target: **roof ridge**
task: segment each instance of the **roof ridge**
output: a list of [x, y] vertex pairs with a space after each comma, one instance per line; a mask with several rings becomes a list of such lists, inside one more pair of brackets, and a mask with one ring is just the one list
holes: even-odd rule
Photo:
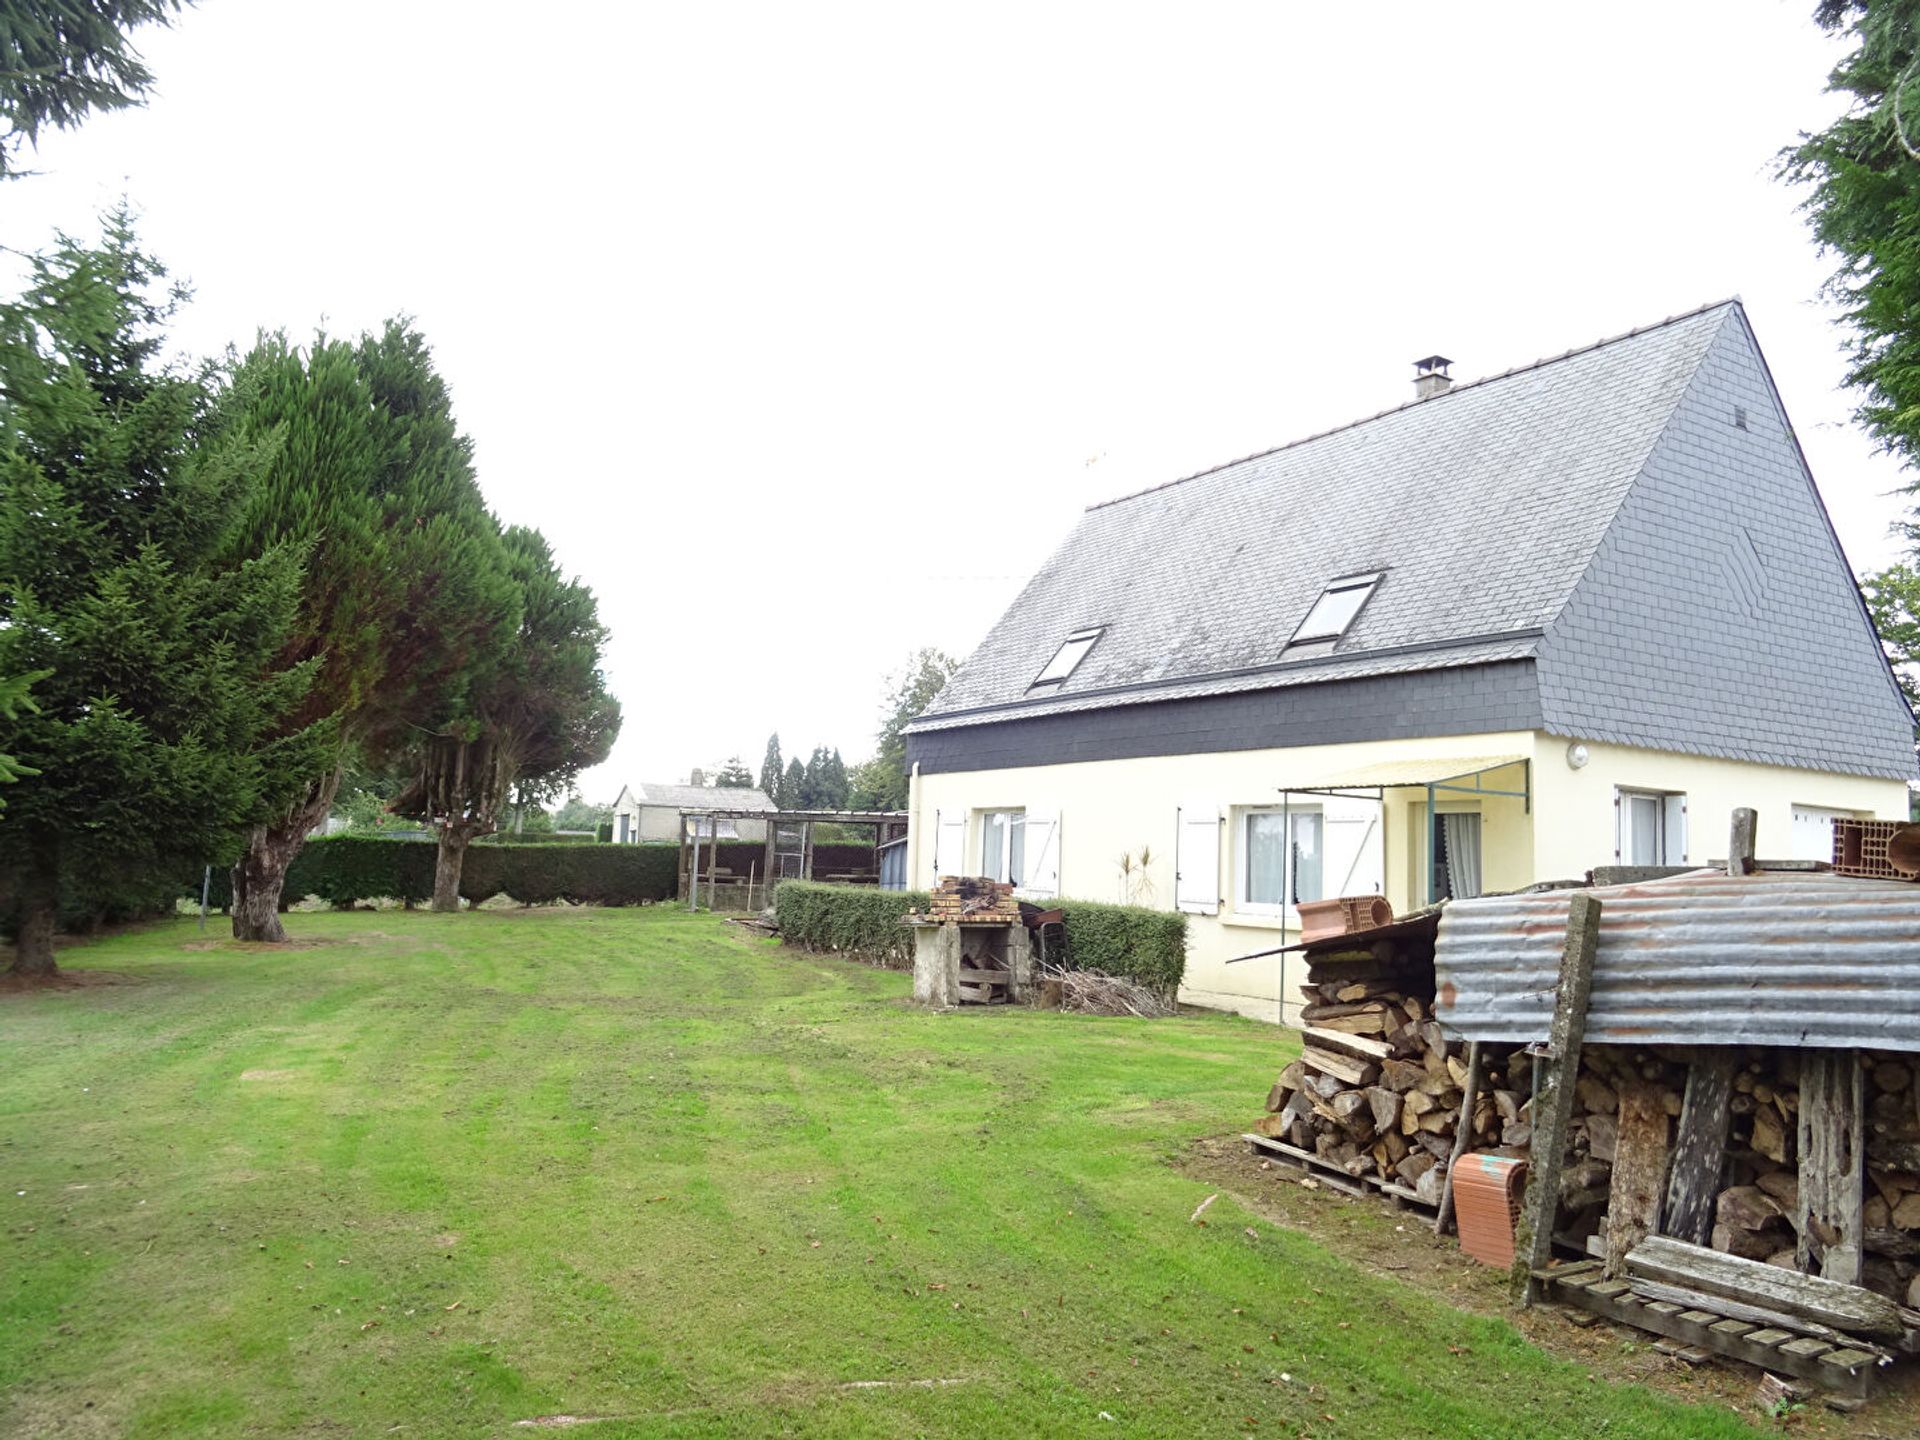
[[1745, 308], [1738, 293], [1598, 340], [1492, 374], [1456, 384], [1442, 394], [1406, 402], [1268, 448], [1219, 463], [1179, 477], [1086, 505], [1085, 513], [1108, 508], [1240, 465], [1246, 462], [1299, 447], [1447, 397], [1554, 364], [1688, 320], [1724, 307]]

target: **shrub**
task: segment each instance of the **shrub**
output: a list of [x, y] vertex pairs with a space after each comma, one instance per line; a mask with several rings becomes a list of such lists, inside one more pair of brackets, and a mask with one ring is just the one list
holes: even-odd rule
[[[776, 886], [775, 903], [781, 938], [808, 950], [841, 952], [900, 969], [912, 966], [912, 931], [899, 923], [910, 909], [926, 909], [931, 901], [926, 892], [885, 890], [788, 880]], [[1063, 901], [1065, 948], [1059, 962], [1070, 968], [1091, 970], [1132, 980], [1160, 992], [1172, 995], [1184, 976], [1188, 922], [1184, 914], [1088, 901]]]
[[[671, 899], [677, 883], [677, 847], [669, 845], [615, 846], [505, 843], [470, 846], [463, 867], [461, 894], [475, 903], [501, 893], [524, 904], [550, 904], [558, 900], [616, 906]], [[437, 846], [430, 842], [344, 835], [309, 839], [289, 869], [283, 897], [290, 904], [312, 895], [337, 906], [382, 899], [423, 903], [431, 900]], [[224, 867], [214, 867], [209, 903], [220, 909], [231, 905], [230, 874]], [[189, 900], [199, 901], [200, 877], [196, 873], [183, 889]]]
[[1141, 907], [1072, 900], [1057, 902], [1064, 913], [1065, 944], [1063, 962], [1069, 968], [1094, 971], [1129, 979], [1171, 996], [1182, 981], [1186, 960], [1187, 918], [1183, 913], [1160, 911]]
[[775, 890], [775, 906], [782, 939], [808, 950], [840, 952], [893, 968], [911, 968], [913, 955], [912, 931], [900, 923], [911, 908], [926, 909], [931, 899], [924, 891], [894, 891], [793, 880], [780, 881]]

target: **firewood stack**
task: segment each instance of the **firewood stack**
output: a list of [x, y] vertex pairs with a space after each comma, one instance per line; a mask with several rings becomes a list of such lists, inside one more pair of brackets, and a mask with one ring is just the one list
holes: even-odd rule
[[[1726, 1186], [1717, 1197], [1712, 1244], [1718, 1250], [1795, 1269], [1797, 1184], [1798, 1053], [1789, 1050], [1747, 1050], [1735, 1078]], [[1860, 1052], [1867, 1127], [1862, 1284], [1908, 1306], [1920, 1306], [1920, 1089], [1916, 1087], [1914, 1057], [1878, 1052]]]
[[[1432, 1016], [1433, 978], [1431, 955], [1383, 941], [1370, 949], [1308, 954], [1302, 1057], [1285, 1068], [1267, 1098], [1267, 1115], [1257, 1124], [1258, 1133], [1314, 1155], [1357, 1179], [1408, 1192], [1424, 1203], [1437, 1204], [1453, 1150], [1467, 1070], [1463, 1044], [1448, 1041]], [[1527, 1057], [1520, 1052], [1487, 1066], [1472, 1120], [1470, 1150], [1521, 1155], [1532, 1131]]]

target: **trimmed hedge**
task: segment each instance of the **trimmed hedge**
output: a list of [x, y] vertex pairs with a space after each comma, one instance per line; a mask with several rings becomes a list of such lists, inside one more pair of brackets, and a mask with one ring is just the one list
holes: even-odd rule
[[794, 880], [781, 881], [775, 889], [775, 907], [782, 940], [808, 950], [844, 953], [892, 968], [911, 968], [913, 957], [912, 931], [900, 923], [910, 909], [929, 907], [930, 897], [925, 891], [895, 891]]
[[1131, 906], [1074, 900], [1058, 902], [1064, 911], [1065, 950], [1063, 962], [1068, 968], [1093, 971], [1130, 979], [1169, 996], [1176, 991], [1184, 976], [1188, 927], [1186, 914]]
[[[677, 846], [535, 844], [476, 844], [468, 848], [462, 876], [461, 895], [477, 903], [500, 893], [524, 904], [549, 904], [559, 900], [617, 906], [671, 899], [677, 882]], [[424, 903], [431, 900], [437, 846], [429, 842], [353, 836], [310, 838], [290, 866], [283, 895], [290, 904], [310, 895], [338, 906], [383, 899]], [[215, 867], [209, 901], [221, 910], [231, 906], [230, 871]], [[188, 898], [197, 902], [201, 889], [197, 874], [184, 889]]]
[[[911, 909], [927, 909], [931, 897], [924, 891], [894, 891], [788, 880], [778, 884], [774, 895], [781, 938], [808, 950], [841, 952], [900, 969], [912, 966], [912, 931], [899, 923]], [[1168, 995], [1177, 990], [1185, 971], [1188, 918], [1183, 914], [1130, 906], [1071, 900], [1057, 903], [1064, 912], [1065, 947], [1061, 962], [1068, 967], [1124, 977]]]

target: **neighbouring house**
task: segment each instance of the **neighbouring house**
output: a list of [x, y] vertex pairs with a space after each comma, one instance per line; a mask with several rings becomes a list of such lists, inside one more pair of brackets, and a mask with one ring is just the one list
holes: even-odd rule
[[1442, 356], [1418, 363], [1415, 400], [1403, 407], [1090, 509], [907, 735], [913, 777], [908, 873], [917, 887], [954, 872], [1013, 880], [1033, 899], [1059, 895], [1177, 907], [1193, 915], [1185, 999], [1276, 1020], [1297, 1015], [1297, 956], [1234, 961], [1297, 940], [1298, 901], [1379, 892], [1400, 912], [1438, 900], [1583, 877], [1591, 867], [1696, 865], [1723, 853], [1734, 807], [1757, 809], [1763, 855], [1825, 858], [1835, 817], [1906, 818], [1915, 722], [1893, 678], [1741, 304], [1734, 300], [1476, 382], [1453, 385]]
[[[644, 782], [623, 788], [613, 807], [613, 839], [615, 843], [636, 843], [642, 841], [681, 841], [681, 812], [723, 808], [732, 811], [775, 811], [775, 803], [759, 789], [722, 789], [689, 785]], [[720, 839], [762, 842], [766, 839], [766, 822], [732, 818], [697, 822], [702, 838], [711, 839], [717, 824]]]

